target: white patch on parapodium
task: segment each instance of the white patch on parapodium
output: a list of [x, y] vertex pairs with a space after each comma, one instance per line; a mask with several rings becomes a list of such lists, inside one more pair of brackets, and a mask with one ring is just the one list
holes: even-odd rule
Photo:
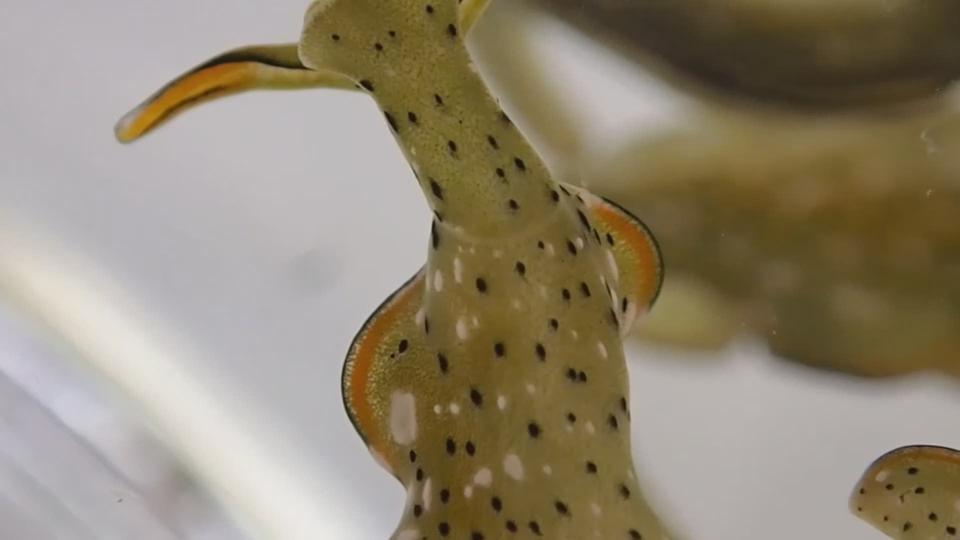
[[608, 358], [608, 351], [605, 345], [602, 341], [598, 341], [597, 344], [597, 349], [599, 354], [601, 358], [606, 359]]
[[585, 243], [583, 238], [578, 236], [575, 240], [576, 247], [581, 250], [585, 247]]
[[436, 270], [434, 277], [434, 288], [437, 292], [441, 292], [443, 290], [444, 280], [442, 271]]
[[451, 403], [449, 406], [449, 412], [455, 416], [459, 415], [461, 409], [458, 403]]
[[543, 473], [547, 476], [551, 476], [553, 472], [552, 468], [549, 464], [545, 464], [542, 469]]
[[472, 325], [474, 329], [475, 329], [479, 328], [480, 324], [479, 318], [477, 316], [473, 316], [471, 322]]
[[396, 540], [418, 540], [421, 538], [421, 534], [419, 530], [415, 529], [406, 529], [406, 530], [399, 532], [397, 536], [396, 535]]
[[570, 334], [572, 339], [575, 341], [579, 339], [579, 333], [577, 330], [573, 329], [571, 329]]
[[876, 482], [884, 482], [889, 476], [890, 472], [887, 470], [880, 470], [875, 477]]
[[465, 498], [469, 499], [472, 498], [473, 494], [473, 486], [471, 485], [467, 485], [464, 489], [464, 494]]
[[443, 408], [440, 404], [436, 404], [433, 409], [435, 413], [435, 414], [439, 415], [442, 414], [443, 410]]
[[482, 468], [474, 475], [473, 482], [477, 485], [483, 487], [490, 487], [492, 484], [492, 471], [488, 468]]
[[592, 435], [596, 432], [595, 427], [593, 423], [589, 421], [585, 423], [585, 429], [587, 433]]
[[620, 274], [619, 272], [619, 268], [614, 255], [611, 250], [606, 250], [607, 260], [609, 266], [613, 276], [614, 283], [619, 283]]
[[505, 473], [511, 478], [518, 481], [524, 480], [524, 468], [522, 463], [518, 456], [512, 453], [506, 455], [503, 462], [503, 468]]
[[458, 257], [456, 257], [453, 262], [454, 272], [454, 278], [456, 283], [460, 284], [463, 280], [463, 265], [461, 259]]
[[389, 473], [392, 475], [394, 473], [392, 468], [383, 455], [377, 451], [372, 447], [368, 447], [368, 450], [375, 461], [378, 464], [382, 467]]
[[425, 482], [423, 486], [422, 497], [423, 507], [425, 511], [429, 511], [431, 506], [432, 500], [432, 478], [428, 478]]
[[554, 256], [556, 252], [554, 247], [552, 243], [546, 243], [545, 245], [545, 249], [548, 256]]
[[622, 336], [624, 337], [631, 332], [637, 317], [638, 311], [637, 306], [638, 304], [630, 299], [627, 310], [623, 315], [621, 331]]
[[497, 404], [498, 408], [502, 411], [506, 409], [507, 403], [507, 399], [504, 395], [499, 395], [497, 399]]
[[423, 325], [425, 321], [425, 311], [422, 307], [420, 310], [418, 310], [415, 316], [415, 320], [416, 324], [418, 327], [423, 326]]
[[389, 417], [389, 421], [392, 439], [398, 444], [404, 446], [411, 444], [416, 440], [417, 432], [417, 424], [415, 399], [412, 393], [398, 391], [391, 394], [391, 403]]

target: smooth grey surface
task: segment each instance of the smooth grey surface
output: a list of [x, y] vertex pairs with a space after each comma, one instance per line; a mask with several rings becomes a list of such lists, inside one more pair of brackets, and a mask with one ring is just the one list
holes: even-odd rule
[[[339, 476], [326, 495], [352, 504], [350, 538], [386, 539], [401, 511], [402, 489], [372, 461], [343, 415], [338, 382], [344, 351], [369, 312], [424, 261], [429, 213], [375, 106], [364, 96], [332, 91], [245, 95], [194, 110], [136, 145], [125, 148], [112, 141], [112, 124], [119, 116], [174, 75], [220, 51], [240, 44], [296, 40], [306, 3], [173, 0], [162, 2], [104, 0], [79, 6], [38, 2], [0, 3], [0, 67], [0, 213], [49, 230], [108, 269], [118, 284], [190, 338], [206, 359], [203, 367], [268, 414], [279, 433], [315, 456], [302, 475], [331, 470]], [[775, 364], [761, 352], [747, 348], [728, 362], [698, 363], [649, 351], [633, 350], [634, 431], [639, 465], [666, 512], [690, 539], [744, 540], [834, 538], [869, 540], [879, 536], [846, 513], [846, 493], [867, 463], [894, 445], [919, 442], [960, 446], [955, 420], [960, 409], [955, 386], [923, 377], [881, 385], [833, 378]], [[556, 61], [571, 95], [580, 99], [596, 140], [665, 121], [678, 113], [676, 102], [620, 65], [579, 48], [584, 43], [551, 31], [543, 34], [544, 47]]]

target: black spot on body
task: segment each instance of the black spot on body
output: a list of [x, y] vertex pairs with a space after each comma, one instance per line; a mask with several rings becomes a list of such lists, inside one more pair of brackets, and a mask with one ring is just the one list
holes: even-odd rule
[[421, 516], [423, 509], [421, 505], [417, 504], [413, 506], [413, 514], [415, 518], [419, 518]]
[[526, 265], [522, 262], [518, 261], [515, 265], [515, 271], [521, 276], [525, 276], [526, 272]]
[[514, 199], [510, 199], [508, 202], [508, 207], [509, 205], [510, 210], [515, 211], [519, 210], [520, 207], [518, 202]]
[[407, 117], [409, 122], [413, 124], [418, 124], [418, 116], [413, 112], [408, 112]]
[[503, 343], [499, 342], [494, 345], [494, 352], [497, 357], [503, 357], [505, 354], [505, 346]]
[[456, 444], [453, 439], [448, 437], [445, 442], [445, 449], [447, 454], [453, 456], [456, 452]]
[[486, 282], [484, 278], [481, 277], [476, 279], [476, 287], [479, 293], [485, 293], [488, 291], [488, 287]]
[[359, 83], [363, 88], [370, 92], [374, 92], [374, 85], [369, 80], [365, 79], [364, 79], [359, 82]]
[[331, 35], [332, 40], [336, 42], [340, 40], [341, 39], [339, 35], [335, 33]]
[[458, 31], [455, 25], [451, 23], [451, 24], [448, 25], [447, 30], [448, 35], [453, 38], [457, 37], [458, 33]]
[[470, 394], [470, 398], [473, 404], [477, 407], [481, 407], [483, 403], [483, 396], [479, 391], [475, 389], [471, 389]]
[[438, 200], [442, 201], [444, 200], [443, 191], [442, 187], [433, 179], [429, 179], [431, 190], [433, 194]]
[[571, 255], [575, 256], [579, 253], [578, 252], [576, 245], [571, 240], [567, 240], [566, 244], [567, 248]]
[[497, 140], [492, 135], [488, 135], [487, 138], [488, 143], [492, 148], [496, 150], [499, 149], [499, 145]]
[[448, 360], [444, 354], [438, 352], [437, 358], [439, 367], [442, 373], [446, 374], [449, 368], [449, 364]]
[[565, 503], [561, 501], [557, 500], [554, 504], [556, 511], [561, 515], [566, 516], [570, 515], [569, 509]]
[[541, 433], [541, 429], [539, 425], [535, 422], [530, 422], [527, 427], [528, 433], [531, 438], [539, 438]]
[[440, 499], [443, 504], [445, 504], [449, 502], [450, 494], [449, 490], [445, 488], [440, 490]]
[[585, 215], [582, 210], [578, 209], [577, 210], [578, 217], [582, 225], [587, 231], [591, 230], [590, 222]]
[[440, 243], [440, 239], [439, 234], [437, 228], [437, 223], [434, 221], [431, 226], [431, 245], [435, 250], [439, 247]]
[[444, 101], [440, 95], [438, 94], [434, 94], [434, 98], [436, 105], [440, 106], [444, 105]]
[[535, 351], [538, 358], [541, 362], [546, 360], [546, 349], [542, 343], [537, 343], [535, 347]]
[[434, 8], [431, 4], [427, 4], [425, 7], [426, 14], [427, 13], [432, 15], [434, 12]]
[[507, 530], [512, 533], [516, 533], [518, 530], [518, 528], [515, 522], [511, 520], [507, 520], [505, 525]]
[[583, 282], [581, 282], [580, 286], [581, 292], [584, 297], [591, 297], [591, 291], [587, 283]]
[[476, 452], [476, 448], [475, 444], [471, 441], [467, 441], [465, 445], [465, 449], [468, 455], [470, 456], [474, 456]]
[[515, 158], [514, 161], [515, 167], [522, 172], [526, 172], [527, 168], [525, 163], [522, 159], [518, 158]]
[[631, 491], [630, 490], [626, 485], [622, 484], [618, 485], [618, 489], [620, 496], [624, 499], [629, 499], [631, 495]]
[[495, 496], [491, 498], [491, 507], [492, 507], [494, 511], [499, 512], [502, 510], [502, 502], [500, 498], [496, 496]]
[[449, 535], [450, 531], [450, 527], [448, 523], [446, 522], [442, 522], [438, 524], [438, 530], [439, 534], [443, 537], [447, 537]]
[[541, 529], [539, 525], [536, 521], [531, 521], [528, 525], [530, 530], [536, 535], [539, 536], [543, 535], [542, 534]]
[[399, 343], [398, 350], [401, 354], [406, 352], [409, 348], [409, 344], [408, 340], [404, 339]]

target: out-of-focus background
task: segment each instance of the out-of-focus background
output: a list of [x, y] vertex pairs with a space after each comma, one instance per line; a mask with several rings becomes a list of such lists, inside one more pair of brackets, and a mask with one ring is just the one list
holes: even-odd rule
[[[232, 46], [296, 40], [306, 3], [173, 0], [161, 3], [104, 1], [76, 7], [26, 1], [0, 4], [0, 332], [0, 538], [61, 539], [386, 539], [401, 511], [403, 490], [369, 458], [341, 409], [339, 377], [344, 351], [369, 312], [423, 263], [430, 218], [411, 175], [373, 103], [363, 95], [334, 91], [248, 94], [206, 105], [127, 148], [113, 141], [112, 125], [120, 115], [182, 70]], [[638, 465], [656, 505], [690, 539], [876, 539], [879, 535], [848, 514], [845, 499], [868, 461], [896, 446], [918, 442], [960, 447], [958, 385], [931, 373], [877, 381], [817, 371], [771, 358], [761, 341], [742, 337], [718, 353], [693, 354], [630, 343], [634, 440]], [[596, 147], [679, 123], [691, 114], [690, 99], [555, 21], [538, 21], [536, 45], [565, 102], [575, 104], [585, 139]]]

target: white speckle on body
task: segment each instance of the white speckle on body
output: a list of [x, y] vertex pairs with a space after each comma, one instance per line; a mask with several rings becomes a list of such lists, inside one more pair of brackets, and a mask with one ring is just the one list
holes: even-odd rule
[[590, 433], [591, 435], [595, 433], [595, 427], [593, 423], [589, 421], [585, 423], [585, 429], [589, 435]]
[[449, 406], [450, 413], [454, 415], [459, 415], [460, 411], [460, 406], [456, 403], [451, 403]]
[[461, 340], [465, 340], [469, 338], [469, 330], [467, 322], [465, 317], [461, 317], [457, 320], [456, 327], [456, 331], [457, 337]]
[[435, 414], [439, 415], [442, 414], [443, 410], [443, 408], [440, 404], [436, 404], [433, 409], [435, 413]]
[[585, 247], [585, 243], [583, 238], [578, 236], [575, 240], [576, 247], [581, 250]]
[[479, 470], [475, 475], [473, 481], [477, 485], [483, 487], [488, 487], [492, 485], [492, 471], [486, 467]]
[[590, 504], [591, 513], [596, 517], [600, 517], [602, 514], [602, 510], [600, 506], [595, 502], [594, 502]]
[[408, 445], [412, 443], [416, 440], [417, 432], [417, 424], [415, 399], [412, 393], [396, 391], [392, 394], [389, 418], [390, 427], [392, 439], [399, 445]]
[[456, 283], [460, 284], [463, 280], [463, 265], [461, 260], [459, 257], [455, 257], [453, 262], [454, 274], [454, 278]]
[[442, 271], [436, 270], [434, 277], [434, 288], [437, 292], [441, 292], [443, 290], [444, 280]]
[[552, 243], [545, 243], [545, 248], [547, 255], [552, 257], [556, 254], [555, 248]]
[[599, 354], [601, 358], [606, 359], [608, 358], [608, 353], [607, 349], [605, 345], [602, 341], [598, 341], [597, 344], [597, 349]]
[[523, 308], [522, 302], [518, 299], [514, 299], [511, 301], [511, 305], [514, 310], [521, 311]]
[[422, 496], [423, 506], [426, 511], [430, 510], [432, 499], [432, 478], [428, 478], [425, 482], [423, 487]]
[[506, 409], [507, 403], [507, 399], [504, 395], [499, 395], [497, 399], [497, 404], [498, 408], [502, 411]]
[[531, 383], [526, 384], [526, 390], [528, 394], [533, 395], [536, 393], [536, 386]]
[[469, 499], [472, 498], [473, 494], [473, 486], [471, 485], [467, 485], [464, 489], [464, 494], [465, 498]]
[[502, 250], [497, 249], [492, 252], [492, 255], [494, 259], [498, 259], [502, 258], [503, 254]]
[[579, 333], [577, 330], [571, 329], [570, 334], [572, 339], [575, 341], [579, 339]]
[[511, 478], [518, 481], [524, 480], [524, 468], [522, 463], [518, 456], [512, 453], [506, 455], [503, 462], [503, 467], [506, 474]]
[[551, 465], [547, 464], [543, 466], [542, 470], [544, 474], [548, 476], [552, 475], [553, 471]]
[[875, 477], [876, 482], [883, 482], [888, 478], [890, 474], [888, 470], [880, 470]]
[[473, 316], [472, 319], [471, 323], [474, 329], [479, 328], [480, 324], [479, 318], [477, 316]]

